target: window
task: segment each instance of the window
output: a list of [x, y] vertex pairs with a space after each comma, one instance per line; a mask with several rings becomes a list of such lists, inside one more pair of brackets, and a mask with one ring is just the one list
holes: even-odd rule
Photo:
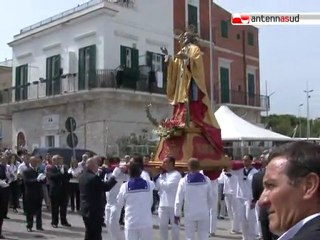
[[53, 135], [48, 135], [50, 136], [46, 136], [46, 147], [55, 147], [55, 136]]
[[220, 91], [221, 97], [220, 95], [221, 103], [229, 103], [230, 101], [230, 94], [229, 77], [229, 68], [223, 67], [221, 65], [220, 70]]
[[248, 93], [249, 97], [254, 97], [255, 95], [255, 83], [254, 74], [250, 73], [249, 72], [247, 76], [248, 86]]
[[162, 88], [165, 86], [166, 80], [166, 74], [164, 71], [166, 70], [163, 65], [164, 63], [164, 56], [161, 54], [151, 52], [147, 52], [146, 55], [146, 62], [147, 66], [149, 66], [151, 70], [149, 77], [150, 84], [155, 83], [158, 88]]
[[60, 55], [57, 55], [47, 58], [46, 63], [46, 94], [47, 96], [60, 94], [61, 81], [60, 72], [61, 66]]
[[162, 54], [155, 53], [147, 51], [146, 54], [146, 63], [151, 69], [151, 71], [157, 72], [157, 71], [161, 72], [163, 71], [163, 67], [164, 57]]
[[15, 94], [15, 101], [26, 100], [28, 96], [28, 65], [26, 64], [27, 65], [23, 65], [16, 67], [15, 86], [16, 87]]
[[79, 49], [79, 55], [78, 72], [79, 90], [82, 90], [90, 88], [96, 87], [96, 45], [92, 45]]
[[188, 27], [190, 26], [194, 27], [195, 32], [198, 32], [198, 9], [197, 7], [190, 4], [188, 4]]
[[247, 35], [248, 45], [253, 46], [254, 44], [254, 36], [252, 32], [248, 32]]
[[223, 20], [222, 20], [220, 24], [221, 32], [221, 36], [225, 38], [228, 38], [228, 22]]
[[138, 70], [139, 66], [139, 51], [136, 49], [124, 46], [120, 46], [120, 59], [121, 63], [120, 64], [126, 68]]
[[163, 64], [163, 60], [162, 55], [153, 53], [152, 56], [152, 70], [156, 72], [158, 71], [162, 72]]

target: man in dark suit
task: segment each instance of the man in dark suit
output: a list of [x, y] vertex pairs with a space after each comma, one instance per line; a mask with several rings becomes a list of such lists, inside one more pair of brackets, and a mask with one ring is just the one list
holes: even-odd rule
[[283, 145], [274, 150], [269, 156], [265, 174], [263, 179], [264, 189], [259, 201], [259, 205], [266, 208], [268, 214], [270, 231], [274, 234], [279, 235], [281, 240], [311, 240], [320, 239], [320, 145], [308, 142], [291, 142]]
[[42, 173], [38, 174], [38, 167], [40, 163], [40, 159], [37, 158], [33, 156], [30, 159], [30, 164], [28, 168], [23, 172], [23, 178], [25, 193], [25, 209], [27, 225], [27, 230], [32, 233], [33, 222], [33, 218], [36, 214], [36, 226], [37, 230], [43, 231], [42, 224], [42, 212], [41, 210], [42, 206], [43, 194], [42, 185], [45, 179], [45, 175]]
[[[263, 191], [263, 178], [265, 174], [265, 168], [267, 164], [268, 154], [264, 154], [260, 156], [261, 163], [261, 167], [260, 171], [256, 173], [253, 177], [252, 184], [253, 202], [256, 203], [259, 199]], [[259, 220], [261, 227], [261, 229], [263, 240], [272, 240], [277, 238], [270, 232], [269, 227], [269, 222], [267, 209], [264, 207], [260, 207], [259, 212]]]
[[58, 155], [54, 155], [52, 158], [52, 166], [48, 167], [47, 172], [47, 179], [49, 182], [49, 194], [51, 202], [51, 214], [52, 219], [51, 223], [52, 227], [57, 228], [59, 220], [59, 210], [60, 212], [61, 225], [69, 227], [72, 226], [68, 222], [66, 218], [66, 205], [64, 195], [65, 195], [64, 182], [69, 177], [65, 175], [69, 174], [65, 170], [65, 168], [60, 166], [62, 160], [63, 161], [62, 157]]
[[105, 206], [104, 197], [105, 191], [110, 191], [113, 186], [117, 183], [116, 178], [122, 172], [117, 166], [113, 171], [113, 176], [106, 182], [102, 181], [97, 174], [98, 170], [98, 166], [99, 156], [94, 157], [90, 158], [86, 161], [86, 168], [81, 176], [79, 180], [80, 200], [81, 212], [85, 226], [85, 240], [102, 240], [101, 231], [102, 233], [103, 218]]

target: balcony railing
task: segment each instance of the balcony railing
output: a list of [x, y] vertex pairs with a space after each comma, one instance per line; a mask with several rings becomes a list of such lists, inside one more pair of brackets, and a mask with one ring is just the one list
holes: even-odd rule
[[245, 92], [232, 90], [220, 91], [216, 90], [215, 93], [215, 101], [220, 104], [227, 104], [242, 105], [261, 108], [265, 110], [269, 110], [270, 106], [269, 103], [269, 99], [267, 96], [256, 94]]
[[92, 0], [90, 1], [85, 3], [71, 9], [70, 9], [46, 19], [32, 25], [24, 28], [20, 30], [21, 34], [29, 31], [42, 26], [50, 23], [77, 12], [79, 12], [90, 7], [97, 5], [103, 2], [108, 2], [117, 4], [128, 8], [133, 7], [134, 3], [134, 0]]
[[90, 73], [83, 77], [84, 81], [80, 84], [77, 74], [66, 76], [62, 76], [56, 79], [49, 80], [43, 79], [22, 85], [0, 90], [0, 104], [47, 98], [53, 96], [65, 95], [83, 91], [88, 91], [96, 89], [103, 89], [107, 88], [114, 89], [121, 89], [153, 93], [161, 94], [165, 94], [166, 85], [164, 84], [160, 85], [155, 76], [154, 72], [148, 72], [148, 74], [142, 74], [138, 71], [127, 70], [121, 71], [101, 69]]

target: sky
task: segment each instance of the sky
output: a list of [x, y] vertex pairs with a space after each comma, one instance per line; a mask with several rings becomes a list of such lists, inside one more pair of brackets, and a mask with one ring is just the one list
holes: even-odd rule
[[[320, 25], [318, 26], [259, 26], [260, 76], [261, 94], [266, 94], [266, 82], [268, 87], [268, 95], [274, 92], [270, 97], [271, 103], [271, 108], [269, 114], [291, 114], [298, 115], [299, 109], [299, 105], [304, 104], [300, 108], [301, 112], [301, 116], [306, 117], [307, 99], [305, 92], [308, 83], [309, 89], [313, 90], [309, 99], [310, 113], [310, 117], [315, 118], [320, 117], [320, 48], [319, 44], [320, 34]], [[11, 50], [7, 45], [19, 31], [23, 28], [38, 22], [77, 5], [89, 1], [87, 0], [12, 0], [1, 2], [0, 15], [0, 62], [6, 58], [10, 59], [12, 55]], [[298, 13], [307, 12], [320, 12], [320, 0], [314, 0], [230, 0], [215, 0], [216, 3], [220, 5], [231, 13], [248, 12], [294, 12]]]

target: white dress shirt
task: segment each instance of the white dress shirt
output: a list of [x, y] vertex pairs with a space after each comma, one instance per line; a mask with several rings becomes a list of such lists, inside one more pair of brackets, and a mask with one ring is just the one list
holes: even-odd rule
[[18, 171], [16, 172], [20, 175], [23, 175], [23, 173], [26, 169], [27, 170], [28, 167], [27, 166], [25, 162], [22, 162], [18, 167]]
[[159, 203], [159, 207], [174, 207], [176, 193], [178, 188], [179, 182], [181, 178], [181, 174], [177, 171], [176, 170], [166, 173], [160, 175], [156, 182], [156, 188], [159, 192], [160, 201]]
[[297, 223], [287, 231], [278, 238], [278, 240], [288, 240], [294, 237], [298, 232], [306, 223], [319, 216], [320, 216], [320, 213], [316, 213], [318, 214], [314, 214], [303, 219]]
[[79, 181], [80, 174], [81, 174], [83, 170], [82, 167], [83, 166], [79, 166], [79, 165], [75, 168], [70, 167], [68, 171], [69, 174], [72, 174], [72, 178], [70, 179], [70, 183], [78, 183]]

